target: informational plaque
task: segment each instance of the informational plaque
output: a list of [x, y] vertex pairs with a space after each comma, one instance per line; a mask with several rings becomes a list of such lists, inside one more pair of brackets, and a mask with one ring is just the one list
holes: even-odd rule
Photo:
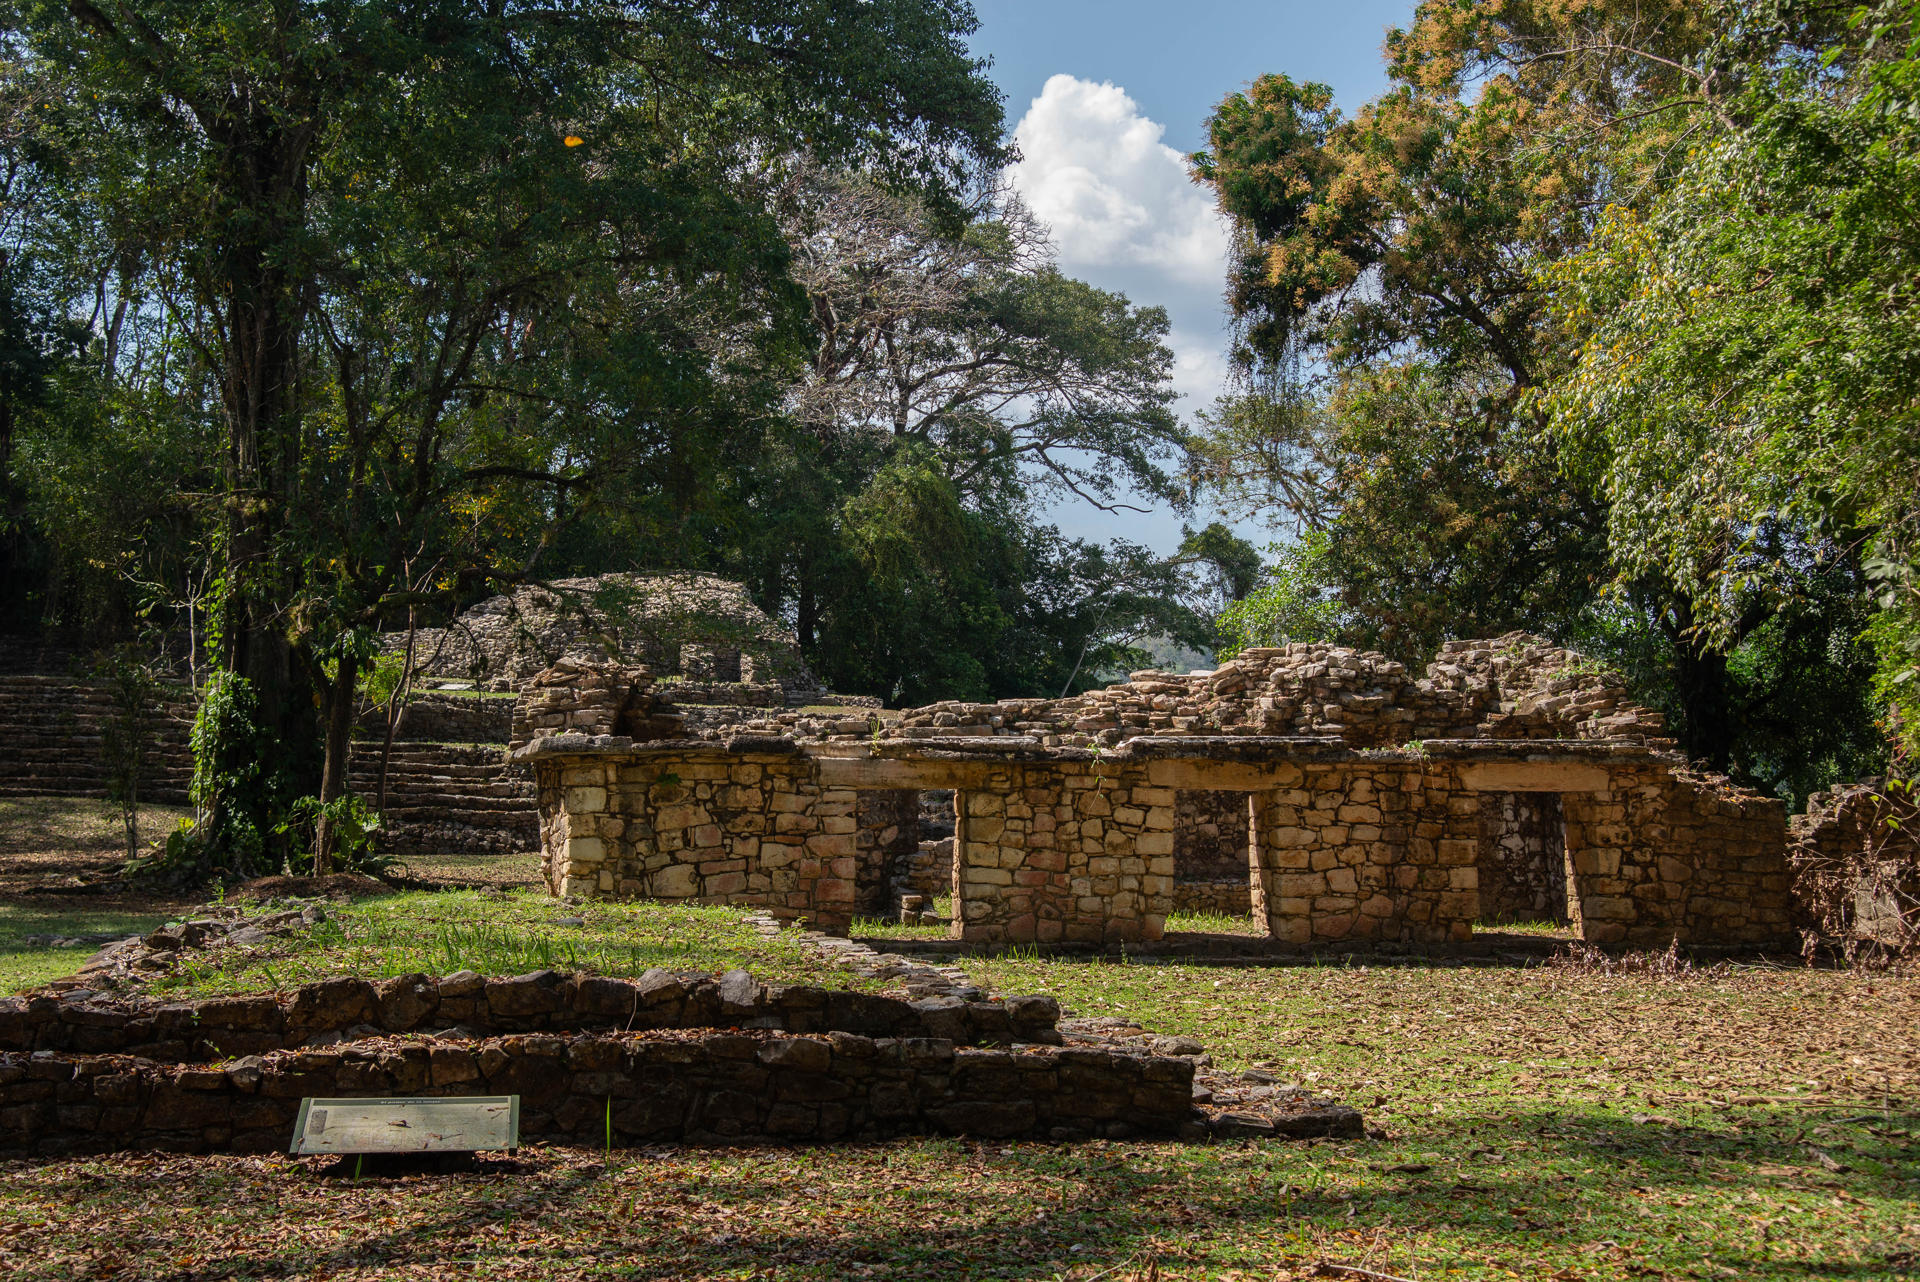
[[300, 1109], [290, 1150], [293, 1155], [505, 1151], [518, 1150], [520, 1096], [417, 1098], [304, 1098]]

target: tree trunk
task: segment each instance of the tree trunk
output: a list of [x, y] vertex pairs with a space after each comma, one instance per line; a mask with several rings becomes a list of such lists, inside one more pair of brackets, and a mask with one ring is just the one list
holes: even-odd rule
[[340, 658], [337, 674], [327, 694], [327, 718], [324, 766], [319, 797], [322, 807], [316, 830], [314, 853], [314, 876], [325, 876], [331, 873], [337, 835], [326, 808], [348, 792], [349, 751], [359, 664], [357, 659], [344, 655]]
[[138, 808], [138, 770], [137, 765], [127, 784], [123, 810], [123, 818], [127, 843], [127, 857], [130, 862], [137, 857], [139, 843]]
[[802, 651], [810, 655], [815, 643], [815, 633], [817, 625], [817, 604], [811, 581], [803, 564], [798, 577], [796, 604], [796, 638]]
[[1684, 718], [1685, 748], [1689, 755], [1703, 760], [1716, 771], [1727, 772], [1731, 764], [1734, 735], [1729, 697], [1727, 656], [1723, 653], [1697, 650], [1691, 643], [1684, 642], [1677, 648], [1675, 666], [1676, 687]]

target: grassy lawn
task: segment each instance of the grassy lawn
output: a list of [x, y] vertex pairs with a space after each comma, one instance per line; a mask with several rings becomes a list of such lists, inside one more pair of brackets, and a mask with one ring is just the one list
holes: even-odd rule
[[[125, 858], [125, 837], [119, 813], [105, 803], [79, 798], [0, 798], [0, 994], [13, 993], [72, 973], [97, 947], [91, 944], [62, 948], [25, 944], [26, 937], [123, 935], [150, 930], [188, 906], [176, 898], [132, 896], [89, 886], [90, 879], [104, 876]], [[141, 806], [139, 814], [142, 841], [162, 838], [187, 811], [165, 806]]]
[[[841, 1278], [1308, 1278], [1323, 1260], [1411, 1279], [1892, 1279], [1911, 1276], [1920, 1253], [1915, 1094], [1920, 1080], [1920, 982], [1906, 978], [1751, 968], [1668, 976], [1550, 968], [1182, 967], [1067, 960], [970, 962], [973, 973], [1002, 992], [1050, 991], [1082, 1014], [1127, 1014], [1154, 1028], [1200, 1036], [1226, 1064], [1262, 1067], [1363, 1106], [1380, 1138], [1317, 1143], [1011, 1145], [929, 1140], [857, 1148], [616, 1151], [540, 1148], [474, 1173], [344, 1181], [288, 1159], [132, 1157], [0, 1166], [0, 1275], [25, 1278], [136, 1277]], [[759, 947], [704, 922], [711, 910], [653, 910], [623, 921], [680, 922], [707, 957]], [[399, 896], [358, 906], [342, 919], [370, 937], [408, 904]], [[507, 900], [530, 932], [556, 905]], [[425, 908], [456, 918], [480, 904], [452, 894]]]
[[[924, 1140], [854, 1148], [599, 1151], [538, 1148], [465, 1174], [341, 1180], [310, 1159], [141, 1156], [0, 1165], [0, 1276], [8, 1279], [317, 1277], [728, 1278], [1284, 1279], [1344, 1276], [1317, 1266], [1328, 1261], [1405, 1279], [1768, 1279], [1787, 1282], [1905, 1278], [1920, 1267], [1920, 978], [1750, 966], [1615, 974], [1571, 966], [1191, 966], [1028, 955], [963, 963], [996, 992], [1050, 992], [1079, 1015], [1126, 1015], [1157, 1031], [1197, 1036], [1222, 1063], [1322, 1089], [1366, 1111], [1374, 1138], [1320, 1143], [1030, 1145]], [[462, 888], [399, 893], [331, 907], [329, 924], [270, 953], [216, 952], [159, 986], [173, 997], [280, 987], [327, 975], [577, 967], [630, 975], [654, 964], [712, 971], [742, 965], [768, 980], [845, 985], [852, 978], [805, 955], [791, 936], [764, 939], [727, 909], [612, 903], [570, 907], [523, 888], [531, 860], [414, 860], [424, 880]], [[1, 827], [0, 966], [8, 938], [136, 929], [179, 912], [59, 891], [94, 854], [45, 858], [48, 840]], [[1221, 933], [1238, 919], [1189, 918], [1171, 929]], [[76, 960], [41, 950], [29, 963], [68, 971]]]
[[152, 982], [150, 991], [180, 997], [281, 989], [335, 975], [378, 977], [417, 972], [442, 974], [465, 968], [500, 977], [538, 969], [589, 970], [608, 975], [638, 975], [654, 965], [702, 972], [744, 967], [765, 981], [844, 987], [861, 986], [851, 974], [815, 959], [792, 932], [766, 938], [746, 925], [739, 910], [658, 903], [595, 902], [577, 907], [553, 901], [542, 891], [407, 891], [328, 907], [328, 920], [269, 949], [224, 948], [188, 954], [182, 970]]
[[540, 854], [488, 855], [457, 853], [430, 855], [409, 855], [402, 858], [394, 873], [408, 882], [418, 882], [446, 888], [490, 887], [539, 889], [543, 885]]

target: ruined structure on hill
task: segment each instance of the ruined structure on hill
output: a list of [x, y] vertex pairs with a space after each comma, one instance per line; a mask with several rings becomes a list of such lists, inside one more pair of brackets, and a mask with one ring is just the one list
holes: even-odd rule
[[543, 677], [516, 715], [515, 756], [536, 772], [546, 875], [554, 892], [746, 903], [843, 931], [854, 914], [883, 910], [907, 797], [953, 789], [952, 934], [970, 942], [1157, 940], [1176, 901], [1182, 813], [1213, 815], [1215, 865], [1225, 816], [1244, 815], [1246, 887], [1253, 914], [1281, 944], [1442, 944], [1467, 940], [1476, 921], [1562, 919], [1596, 943], [1778, 945], [1792, 940], [1783, 804], [1690, 769], [1671, 749], [1658, 716], [1629, 703], [1620, 679], [1534, 637], [1517, 635], [1448, 645], [1419, 679], [1385, 657], [1322, 645], [1253, 650], [1209, 673], [1137, 672], [1129, 682], [1068, 699], [936, 704], [894, 720], [786, 711], [733, 727], [701, 728], [663, 718], [642, 673], [577, 663]]
[[[494, 691], [518, 691], [540, 672], [564, 659], [646, 665], [657, 677], [678, 678], [693, 688], [687, 701], [742, 706], [779, 707], [816, 701], [821, 690], [788, 631], [753, 604], [740, 584], [703, 574], [610, 574], [523, 587], [472, 606], [446, 628], [422, 629], [415, 637], [416, 660], [430, 676], [473, 683]], [[405, 648], [405, 634], [389, 634], [382, 642], [390, 652]]]

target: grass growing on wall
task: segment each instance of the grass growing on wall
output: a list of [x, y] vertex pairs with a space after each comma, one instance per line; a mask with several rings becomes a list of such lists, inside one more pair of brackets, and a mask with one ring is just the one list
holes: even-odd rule
[[404, 892], [328, 907], [328, 919], [267, 951], [228, 948], [187, 955], [181, 972], [154, 982], [152, 990], [179, 997], [280, 989], [340, 974], [373, 978], [418, 972], [445, 974], [465, 968], [496, 977], [543, 969], [591, 971], [605, 975], [635, 976], [653, 967], [709, 972], [743, 967], [765, 982], [858, 986], [852, 974], [821, 962], [802, 948], [795, 931], [767, 938], [746, 924], [739, 909], [636, 902], [596, 901], [574, 907], [535, 891], [495, 892], [454, 890]]

